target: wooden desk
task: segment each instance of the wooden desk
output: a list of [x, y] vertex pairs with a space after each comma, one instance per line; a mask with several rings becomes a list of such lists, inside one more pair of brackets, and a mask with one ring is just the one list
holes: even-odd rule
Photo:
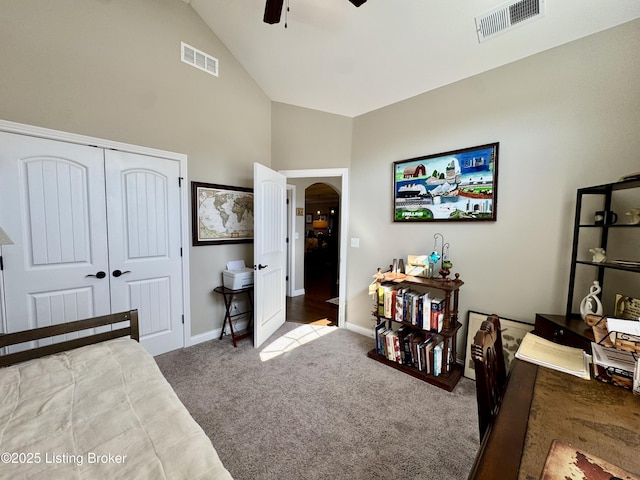
[[513, 365], [500, 411], [493, 425], [483, 439], [469, 478], [478, 479], [530, 480], [539, 478], [553, 439], [561, 439], [584, 451], [608, 461], [632, 472], [640, 472], [640, 460], [636, 454], [640, 448], [640, 398], [623, 389], [594, 380], [590, 381], [515, 359]]
[[[233, 346], [237, 347], [237, 341], [250, 336], [251, 334], [251, 327], [253, 319], [253, 287], [247, 287], [235, 290], [223, 286], [219, 286], [214, 289], [214, 292], [222, 295], [224, 300], [225, 308], [225, 315], [219, 339], [222, 339], [225, 331], [225, 327], [228, 323], [232, 339]], [[232, 314], [231, 310], [234, 298], [243, 294], [246, 294], [249, 302], [249, 310], [243, 312]], [[234, 329], [232, 319], [241, 316], [249, 316], [249, 322], [246, 329], [237, 333]]]

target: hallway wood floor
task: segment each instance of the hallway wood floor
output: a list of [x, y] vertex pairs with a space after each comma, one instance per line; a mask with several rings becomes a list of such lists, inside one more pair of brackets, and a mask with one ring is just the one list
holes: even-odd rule
[[337, 325], [338, 306], [327, 302], [331, 297], [331, 281], [329, 273], [319, 274], [315, 272], [306, 276], [305, 283], [305, 295], [293, 297], [287, 297], [287, 312], [286, 317], [288, 321], [299, 323], [309, 323], [326, 318], [332, 322], [332, 324]]

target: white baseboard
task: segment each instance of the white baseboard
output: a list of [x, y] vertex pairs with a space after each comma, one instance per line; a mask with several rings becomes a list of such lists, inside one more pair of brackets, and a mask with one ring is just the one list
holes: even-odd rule
[[[190, 341], [188, 346], [192, 346], [201, 343], [212, 340], [216, 340], [220, 338], [221, 328], [216, 329], [212, 330], [190, 337]], [[234, 323], [234, 330], [239, 331], [246, 329], [248, 325], [248, 321], [239, 321], [237, 325]], [[229, 327], [227, 327], [227, 331], [226, 336], [230, 337]]]
[[291, 296], [294, 297], [298, 296], [305, 295], [305, 289], [298, 289], [293, 291]]
[[374, 333], [372, 329], [363, 327], [362, 326], [346, 322], [345, 327], [347, 329], [356, 333], [372, 338], [374, 338]]

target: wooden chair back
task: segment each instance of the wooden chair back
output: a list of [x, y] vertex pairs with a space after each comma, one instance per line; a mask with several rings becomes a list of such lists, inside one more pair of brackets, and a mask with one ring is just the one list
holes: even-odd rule
[[499, 317], [495, 315], [490, 315], [487, 320], [483, 321], [478, 331], [475, 335], [471, 348], [471, 355], [473, 359], [475, 368], [480, 440], [481, 441], [492, 423], [499, 409], [506, 382], [506, 372]]

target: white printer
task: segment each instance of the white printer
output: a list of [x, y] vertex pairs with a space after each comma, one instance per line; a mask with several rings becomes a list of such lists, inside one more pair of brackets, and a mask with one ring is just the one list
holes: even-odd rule
[[254, 269], [245, 266], [244, 260], [233, 260], [226, 263], [226, 270], [222, 271], [223, 279], [223, 283], [224, 287], [235, 290], [254, 286]]

